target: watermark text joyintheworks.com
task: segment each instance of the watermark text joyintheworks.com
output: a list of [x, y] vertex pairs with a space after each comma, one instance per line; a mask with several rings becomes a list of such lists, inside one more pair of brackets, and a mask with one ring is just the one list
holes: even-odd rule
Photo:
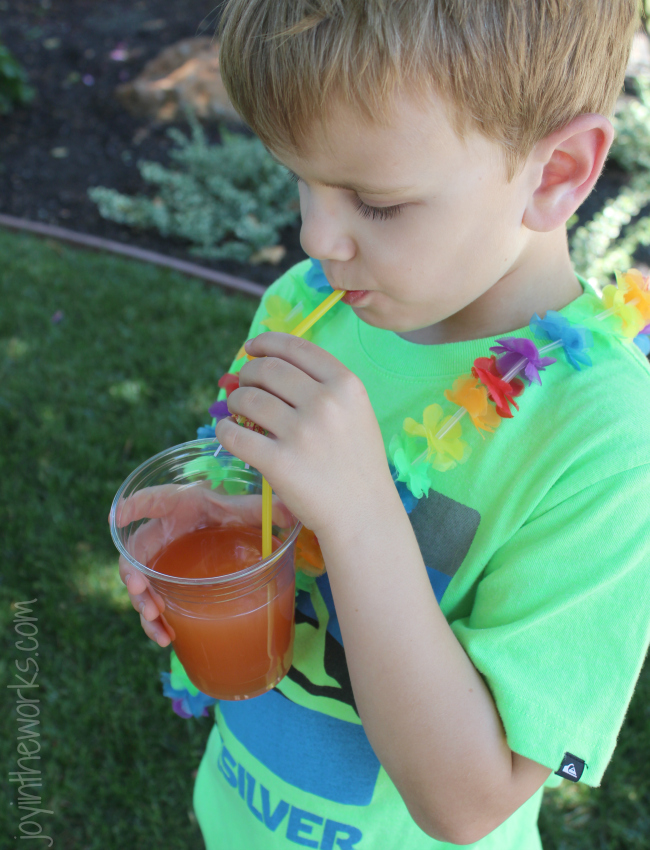
[[40, 756], [40, 700], [37, 695], [39, 686], [36, 680], [39, 672], [38, 658], [37, 621], [31, 607], [38, 599], [15, 603], [14, 629], [18, 637], [14, 646], [21, 655], [15, 659], [15, 682], [6, 687], [15, 691], [16, 699], [18, 770], [9, 772], [9, 781], [18, 783], [17, 791], [18, 809], [25, 812], [20, 818], [18, 829], [21, 834], [15, 838], [47, 841], [47, 845], [36, 845], [50, 848], [55, 843], [50, 836], [43, 833], [43, 827], [37, 819], [39, 815], [54, 814], [49, 810], [42, 810]]

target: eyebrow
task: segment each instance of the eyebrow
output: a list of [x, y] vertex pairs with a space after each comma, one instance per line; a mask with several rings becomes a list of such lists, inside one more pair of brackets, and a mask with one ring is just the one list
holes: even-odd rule
[[[388, 189], [373, 188], [356, 184], [341, 184], [318, 181], [313, 181], [319, 185], [329, 188], [353, 191], [364, 194], [373, 195], [396, 195], [405, 193], [411, 191], [411, 187], [396, 187]], [[291, 174], [298, 179], [302, 179], [271, 153], [272, 159], [287, 170]]]

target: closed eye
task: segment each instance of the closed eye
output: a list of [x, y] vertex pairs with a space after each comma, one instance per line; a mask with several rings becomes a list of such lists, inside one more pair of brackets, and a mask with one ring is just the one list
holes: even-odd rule
[[406, 205], [401, 204], [385, 207], [374, 207], [366, 204], [358, 198], [356, 200], [356, 208], [362, 217], [374, 220], [387, 220], [396, 217]]
[[[374, 220], [387, 220], [396, 217], [406, 205], [402, 204], [394, 205], [386, 207], [376, 207], [366, 204], [357, 197], [355, 201], [356, 209], [363, 218]], [[294, 183], [303, 182], [301, 178], [293, 172], [287, 169], [290, 178]]]

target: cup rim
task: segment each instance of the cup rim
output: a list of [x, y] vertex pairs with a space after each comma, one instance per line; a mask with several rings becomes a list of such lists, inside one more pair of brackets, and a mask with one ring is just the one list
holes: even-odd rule
[[[276, 563], [293, 543], [302, 527], [302, 523], [297, 518], [293, 528], [289, 535], [271, 555], [240, 571], [220, 576], [204, 578], [188, 578], [173, 576], [156, 571], [142, 564], [127, 552], [117, 533], [117, 527], [115, 521], [117, 507], [124, 492], [136, 476], [142, 473], [145, 469], [166, 456], [178, 453], [180, 449], [189, 449], [203, 445], [214, 445], [214, 440], [203, 438], [178, 444], [162, 451], [146, 460], [130, 473], [120, 486], [112, 502], [109, 517], [109, 523], [112, 540], [118, 551], [130, 564], [147, 576], [160, 581], [192, 587], [229, 584], [253, 577]], [[226, 450], [222, 450], [224, 455], [240, 460]]]

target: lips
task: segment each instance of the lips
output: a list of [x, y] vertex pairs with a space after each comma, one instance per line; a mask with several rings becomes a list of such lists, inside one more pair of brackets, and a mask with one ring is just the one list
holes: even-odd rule
[[369, 290], [349, 290], [346, 294], [342, 299], [343, 303], [353, 306], [360, 302], [369, 294]]

